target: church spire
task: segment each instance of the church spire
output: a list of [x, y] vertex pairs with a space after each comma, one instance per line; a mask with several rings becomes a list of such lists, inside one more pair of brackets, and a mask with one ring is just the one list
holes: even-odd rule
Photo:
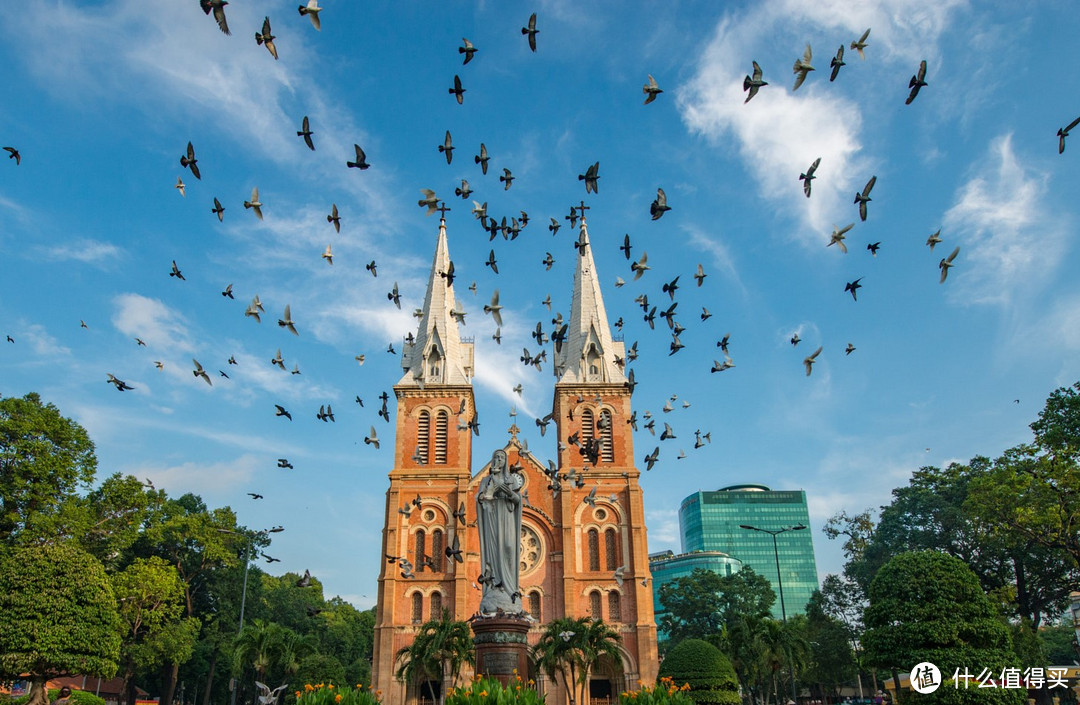
[[448, 249], [445, 219], [441, 217], [435, 253], [416, 337], [413, 342], [405, 344], [402, 357], [402, 367], [406, 372], [397, 385], [423, 387], [430, 384], [453, 385], [470, 385], [473, 373], [473, 343], [461, 341], [457, 322], [459, 313], [456, 309], [456, 301], [452, 284], [453, 271]]
[[558, 383], [623, 383], [627, 381], [622, 369], [615, 363], [616, 355], [621, 359], [625, 355], [623, 342], [614, 342], [609, 326], [589, 240], [585, 217], [582, 211], [578, 244], [578, 255], [572, 297], [570, 318], [563, 341], [556, 345], [555, 366]]

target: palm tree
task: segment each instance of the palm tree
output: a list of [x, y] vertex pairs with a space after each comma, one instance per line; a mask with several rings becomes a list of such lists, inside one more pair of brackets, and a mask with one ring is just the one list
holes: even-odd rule
[[276, 664], [283, 639], [285, 628], [274, 622], [257, 619], [246, 625], [235, 641], [234, 660], [234, 672], [241, 673], [248, 666], [254, 668], [257, 679], [264, 679], [267, 670]]
[[[426, 682], [433, 701], [437, 699], [430, 679], [450, 676], [451, 687], [455, 686], [462, 666], [475, 660], [471, 631], [468, 624], [451, 618], [449, 610], [444, 610], [440, 618], [428, 621], [420, 627], [412, 643], [397, 652], [396, 659], [401, 663], [394, 675], [399, 681], [417, 683]], [[439, 705], [444, 702], [445, 689], [441, 689], [438, 698]]]
[[282, 633], [277, 655], [277, 665], [287, 678], [296, 674], [300, 667], [300, 663], [304, 658], [317, 652], [317, 644], [314, 634], [301, 635], [290, 629], [285, 629]]
[[596, 665], [604, 656], [609, 657], [621, 663], [622, 657], [618, 646], [619, 634], [600, 620], [584, 617], [579, 619], [565, 618], [557, 619], [547, 625], [538, 642], [533, 648], [533, 659], [536, 666], [554, 680], [557, 676], [561, 677], [568, 693], [570, 705], [574, 705], [578, 698], [583, 699], [589, 676]]

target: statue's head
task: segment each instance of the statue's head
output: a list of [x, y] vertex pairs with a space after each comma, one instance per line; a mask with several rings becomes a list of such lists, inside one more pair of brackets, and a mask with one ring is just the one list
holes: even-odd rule
[[507, 455], [505, 451], [501, 449], [494, 451], [492, 456], [491, 467], [491, 472], [502, 471], [507, 467]]

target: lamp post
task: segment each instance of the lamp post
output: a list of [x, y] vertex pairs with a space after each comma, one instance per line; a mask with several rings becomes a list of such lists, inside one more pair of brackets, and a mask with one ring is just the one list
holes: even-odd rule
[[[243, 580], [242, 595], [239, 617], [238, 637], [242, 632], [243, 627], [250, 560], [250, 552], [254, 539], [258, 536], [266, 537], [271, 533], [277, 533], [285, 530], [280, 526], [276, 526], [270, 529], [257, 531], [252, 534], [218, 527], [217, 532], [243, 536], [247, 539], [245, 546], [244, 557], [245, 568]], [[230, 697], [230, 705], [236, 705], [237, 690], [235, 680], [233, 678]]]
[[[774, 547], [774, 555], [777, 574], [778, 590], [781, 602], [782, 620], [786, 625], [786, 611], [783, 593], [782, 578], [779, 564], [777, 538], [778, 535], [788, 531], [807, 530], [807, 526], [800, 524], [788, 527], [782, 527], [778, 529], [766, 529], [744, 524], [738, 527], [745, 530], [750, 530], [771, 534]], [[797, 694], [794, 668], [792, 665], [792, 696], [793, 702], [797, 703]]]

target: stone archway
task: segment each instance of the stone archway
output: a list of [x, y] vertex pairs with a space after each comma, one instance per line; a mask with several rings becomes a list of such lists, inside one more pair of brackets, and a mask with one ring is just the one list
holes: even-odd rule
[[587, 702], [581, 705], [613, 705], [617, 703], [620, 692], [624, 689], [625, 673], [623, 664], [607, 656], [603, 656], [594, 667], [590, 676]]

